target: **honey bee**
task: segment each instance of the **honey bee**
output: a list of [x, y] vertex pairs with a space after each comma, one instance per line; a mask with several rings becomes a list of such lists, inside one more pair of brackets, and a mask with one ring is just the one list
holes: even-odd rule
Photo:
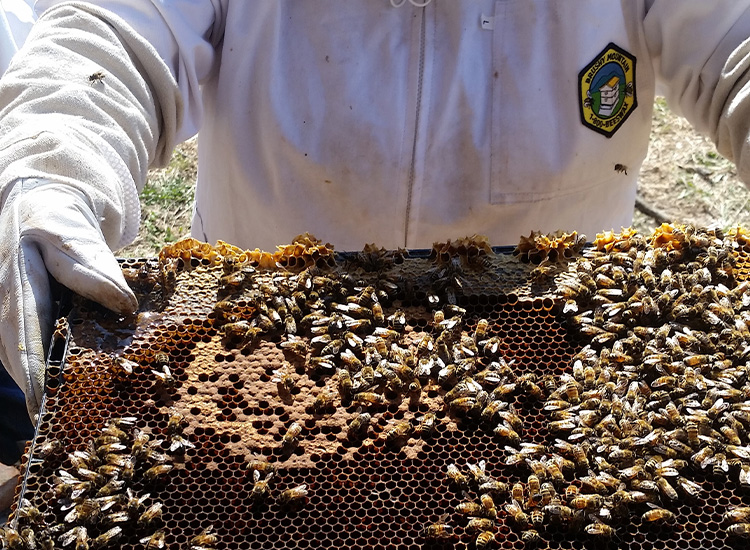
[[[77, 550], [89, 547], [88, 540], [89, 542], [88, 529], [84, 526], [76, 526], [61, 535], [58, 540], [62, 546], [68, 546], [74, 542], [76, 542], [76, 550]], [[8, 548], [20, 550], [27, 547], [15, 530], [10, 530], [6, 526], [6, 533]], [[14, 539], [17, 539], [16, 546], [14, 546]], [[10, 536], [12, 533], [13, 537]]]
[[371, 420], [371, 415], [366, 412], [362, 412], [360, 407], [357, 413], [348, 426], [348, 430], [347, 434], [350, 439], [358, 439], [366, 436]]
[[478, 485], [480, 485], [490, 479], [486, 472], [486, 460], [481, 460], [476, 464], [468, 463], [467, 466], [472, 477], [474, 482]]
[[326, 390], [322, 390], [317, 396], [312, 405], [312, 409], [315, 414], [323, 414], [334, 405], [334, 395], [330, 392]]
[[278, 499], [280, 505], [289, 507], [296, 506], [303, 504], [308, 494], [306, 483], [297, 486], [281, 492]]
[[648, 479], [636, 479], [631, 481], [630, 487], [635, 490], [637, 490], [651, 493], [655, 493], [660, 489], [654, 480]]
[[172, 464], [159, 464], [146, 470], [144, 474], [144, 478], [148, 481], [153, 482], [158, 480], [168, 474], [174, 467]]
[[590, 464], [587, 456], [586, 451], [582, 445], [573, 445], [573, 459], [575, 463], [577, 468], [581, 470], [588, 470]]
[[485, 511], [484, 507], [480, 504], [475, 502], [463, 502], [456, 505], [455, 512], [462, 515], [474, 517], [479, 517], [484, 515]]
[[694, 465], [698, 466], [703, 469], [712, 464], [714, 453], [713, 449], [709, 446], [705, 446], [697, 452], [695, 454], [691, 455], [690, 459]]
[[712, 468], [712, 472], [714, 476], [721, 477], [729, 471], [729, 467], [728, 462], [724, 453], [717, 453], [711, 458]]
[[212, 531], [214, 527], [210, 526], [191, 539], [190, 542], [189, 550], [212, 550], [212, 547], [218, 542], [218, 538]]
[[299, 443], [299, 437], [302, 432], [302, 426], [296, 422], [293, 422], [289, 427], [285, 433], [282, 438], [282, 448], [285, 452], [289, 452], [293, 450]]
[[297, 323], [295, 317], [291, 314], [286, 314], [283, 321], [284, 329], [287, 335], [297, 335]]
[[530, 548], [538, 545], [542, 540], [541, 536], [538, 531], [532, 529], [528, 529], [523, 531], [521, 535], [521, 539], [525, 546]]
[[305, 341], [299, 338], [294, 338], [290, 337], [289, 339], [279, 344], [282, 349], [300, 357], [305, 357], [309, 351], [309, 348]]
[[566, 488], [565, 493], [565, 497], [568, 502], [577, 497], [578, 497], [579, 493], [579, 488], [575, 485], [570, 485]]
[[539, 528], [543, 525], [545, 517], [543, 510], [539, 508], [532, 508], [529, 513], [530, 522], [534, 527]]
[[407, 421], [403, 421], [396, 424], [385, 432], [385, 436], [386, 444], [393, 445], [402, 442], [406, 442], [414, 431], [413, 425]]
[[479, 549], [486, 548], [489, 543], [494, 539], [494, 533], [491, 531], [481, 531], [477, 536], [475, 543], [475, 547]]
[[144, 502], [151, 496], [147, 493], [137, 498], [130, 488], [126, 488], [126, 495], [125, 510], [128, 517], [133, 516], [140, 515], [140, 511], [143, 506]]
[[652, 523], [675, 523], [676, 517], [674, 513], [670, 511], [649, 503], [653, 508], [642, 514], [642, 521]]
[[179, 433], [182, 431], [185, 420], [184, 415], [174, 408], [169, 408], [169, 416], [166, 429], [166, 433]]
[[487, 518], [479, 517], [471, 517], [468, 521], [465, 527], [466, 532], [472, 534], [490, 530], [494, 525], [493, 520]]
[[728, 522], [737, 523], [745, 523], [750, 522], [750, 507], [744, 506], [735, 506], [726, 511], [723, 515], [723, 519]]
[[750, 539], [750, 523], [745, 522], [743, 523], [738, 523], [731, 525], [727, 528], [727, 533], [732, 537], [747, 539]]
[[423, 439], [427, 439], [431, 438], [434, 434], [436, 429], [436, 417], [435, 413], [431, 413], [427, 412], [429, 413], [425, 413], [421, 420], [419, 427], [419, 434]]
[[144, 458], [148, 450], [148, 444], [150, 440], [149, 434], [138, 429], [135, 429], [133, 435], [133, 442], [131, 446], [131, 452], [134, 457], [139, 458]]
[[152, 526], [161, 520], [163, 505], [161, 502], [156, 502], [147, 508], [138, 518], [138, 525], [141, 527], [147, 528]]
[[271, 381], [276, 383], [279, 394], [288, 396], [297, 388], [295, 378], [291, 375], [291, 365], [285, 361], [282, 368], [273, 371], [274, 376]]
[[[115, 470], [112, 478], [99, 488], [96, 494], [97, 497], [106, 497], [120, 492], [127, 482], [127, 479], [118, 479], [120, 469], [115, 467], [111, 467]], [[132, 468], [129, 474], [126, 474], [132, 479]]]
[[537, 379], [535, 375], [531, 374], [525, 374], [518, 378], [518, 386], [520, 390], [526, 393], [536, 400], [541, 400], [545, 398], [544, 393], [537, 383]]
[[494, 400], [489, 402], [486, 407], [482, 410], [481, 417], [483, 421], [488, 422], [492, 422], [492, 420], [496, 414], [507, 407], [509, 406], [507, 401]]
[[166, 546], [166, 535], [164, 530], [160, 529], [151, 535], [140, 539], [140, 543], [144, 545], [145, 550], [163, 550]]
[[264, 474], [267, 474], [271, 472], [275, 472], [276, 466], [264, 459], [257, 459], [253, 458], [248, 461], [246, 467], [249, 472], [258, 471]]
[[480, 501], [484, 511], [483, 515], [492, 519], [495, 519], [497, 516], [497, 512], [494, 501], [493, 497], [488, 493], [484, 493], [480, 495]]
[[33, 458], [38, 458], [44, 460], [52, 456], [61, 450], [62, 450], [63, 446], [61, 442], [54, 438], [49, 438], [36, 448], [36, 456]]
[[482, 318], [477, 321], [476, 330], [475, 328], [474, 338], [477, 343], [485, 339], [487, 335], [487, 331], [489, 326], [489, 320]]
[[99, 70], [89, 75], [87, 79], [89, 83], [93, 85], [96, 84], [103, 84], [104, 80], [106, 76], [103, 71]]
[[270, 493], [270, 488], [269, 484], [275, 475], [274, 472], [269, 472], [263, 479], [261, 472], [254, 469], [253, 474], [254, 485], [250, 493], [250, 499], [255, 503], [261, 503]]
[[18, 518], [26, 523], [37, 524], [44, 525], [44, 519], [40, 511], [34, 506], [31, 503], [28, 499], [22, 498], [17, 509], [16, 514]]
[[479, 491], [485, 493], [500, 494], [505, 494], [508, 490], [508, 485], [505, 483], [494, 479], [490, 479], [483, 483], [479, 487]]
[[406, 315], [403, 310], [397, 309], [393, 314], [387, 317], [388, 325], [394, 329], [398, 330], [402, 330], [406, 327], [407, 323]]
[[553, 433], [567, 432], [571, 431], [576, 428], [577, 424], [575, 420], [571, 418], [572, 419], [553, 420], [548, 423], [548, 429]]
[[550, 503], [542, 508], [544, 513], [548, 515], [553, 520], [557, 522], [568, 522], [573, 516], [573, 510], [569, 507], [559, 503]]
[[536, 474], [532, 474], [528, 476], [527, 485], [529, 493], [529, 506], [536, 506], [540, 503], [541, 499], [541, 483], [539, 478]]
[[424, 533], [425, 538], [432, 540], [445, 540], [453, 538], [453, 529], [450, 525], [442, 523], [435, 523], [430, 525], [425, 528]]
[[161, 371], [155, 370], [151, 370], [151, 372], [156, 378], [156, 383], [162, 386], [165, 390], [170, 391], [174, 390], [177, 383], [172, 374], [170, 369], [168, 365], [164, 364]]
[[454, 463], [452, 463], [447, 466], [447, 473], [448, 477], [453, 484], [460, 488], [465, 489], [469, 488], [469, 481], [467, 477], [462, 473]]
[[434, 349], [434, 342], [432, 338], [429, 334], [424, 334], [420, 340], [417, 346], [417, 356], [422, 357], [431, 355]]
[[357, 403], [363, 404], [378, 405], [384, 405], [386, 402], [385, 397], [381, 394], [373, 392], [357, 392], [353, 397], [353, 401]]
[[656, 479], [656, 483], [659, 490], [664, 497], [673, 500], [678, 500], [678, 493], [667, 480], [665, 477], [659, 476]]
[[[502, 410], [497, 412], [496, 414], [500, 419], [506, 423], [511, 427], [517, 432], [521, 432], [523, 429], [523, 422], [511, 404], [507, 410]], [[530, 447], [526, 447], [527, 449]]]
[[746, 464], [742, 464], [739, 471], [738, 480], [741, 486], [745, 488], [750, 488], [750, 465]]
[[584, 495], [578, 495], [570, 501], [571, 506], [576, 509], [583, 510], [591, 510], [597, 508], [601, 508], [604, 504], [604, 499], [601, 495], [595, 494], [586, 494]]
[[733, 445], [738, 446], [743, 445], [739, 435], [735, 429], [728, 425], [722, 425], [719, 429], [726, 439]]
[[497, 436], [502, 440], [508, 443], [513, 446], [517, 446], [520, 442], [520, 435], [508, 425], [504, 423], [501, 423], [494, 428], [493, 433]]
[[453, 400], [447, 403], [449, 409], [453, 412], [462, 412], [467, 413], [475, 409], [478, 402], [476, 397], [466, 396], [468, 397], [460, 397]]
[[97, 500], [91, 499], [85, 499], [74, 506], [70, 512], [68, 512], [64, 518], [64, 523], [78, 523], [93, 524], [97, 522], [101, 512], [101, 506]]
[[133, 374], [136, 367], [138, 367], [138, 363], [121, 356], [113, 356], [110, 370], [116, 379], [122, 380]]
[[614, 534], [614, 529], [610, 526], [602, 522], [598, 521], [588, 525], [584, 528], [585, 532], [590, 535], [597, 538], [607, 540], [613, 538]]
[[506, 505], [505, 508], [506, 512], [510, 515], [512, 519], [517, 526], [522, 529], [528, 529], [531, 525], [530, 520], [528, 516], [523, 510], [521, 506], [518, 501], [514, 498], [512, 503]]
[[603, 482], [593, 475], [583, 476], [579, 478], [581, 483], [582, 489], [595, 493], [600, 494], [605, 494], [607, 491], [607, 486]]
[[[168, 435], [167, 440], [169, 443], [169, 451], [173, 453], [181, 453], [190, 448], [190, 449], [195, 448], [195, 444], [194, 444], [179, 433], [173, 433]], [[145, 456], [153, 456], [151, 452], [147, 451]]]

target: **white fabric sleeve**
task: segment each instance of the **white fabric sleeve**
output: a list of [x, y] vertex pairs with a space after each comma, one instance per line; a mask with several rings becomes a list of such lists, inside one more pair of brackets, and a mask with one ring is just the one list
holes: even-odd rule
[[707, 135], [714, 141], [720, 153], [736, 163], [739, 176], [750, 185], [750, 2], [743, 0], [649, 0], [644, 20], [644, 34], [651, 55], [659, 89], [665, 95], [669, 107], [690, 121], [698, 131]]
[[[42, 178], [76, 187], [85, 194], [95, 215], [100, 221], [102, 233], [110, 249], [117, 249], [131, 242], [138, 230], [140, 211], [137, 193], [144, 184], [149, 166], [166, 164], [180, 135], [185, 133], [186, 96], [199, 106], [200, 96], [195, 68], [195, 51], [182, 55], [174, 40], [162, 41], [163, 55], [125, 19], [92, 3], [70, 2], [54, 6], [42, 14], [0, 83], [0, 205], [10, 187], [20, 178]], [[151, 33], [172, 34], [165, 22], [160, 19], [152, 23]], [[199, 64], [209, 70], [212, 59], [205, 59]], [[176, 82], [175, 73], [183, 75], [182, 87]], [[51, 2], [38, 2], [37, 10]], [[92, 77], [97, 73], [104, 75], [101, 80]], [[211, 18], [203, 27], [211, 29]], [[131, 2], [152, 6], [150, 2]], [[202, 52], [214, 49], [209, 45]]]
[[23, 45], [35, 19], [33, 8], [34, 0], [0, 0], [0, 75], [4, 72], [8, 66], [13, 55]]

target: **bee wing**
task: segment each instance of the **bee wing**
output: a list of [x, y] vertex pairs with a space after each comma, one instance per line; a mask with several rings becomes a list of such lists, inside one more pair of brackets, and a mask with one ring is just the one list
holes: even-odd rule
[[81, 526], [77, 526], [62, 534], [58, 539], [62, 546], [68, 546], [79, 537], [84, 538], [87, 536], [87, 531], [85, 527]]

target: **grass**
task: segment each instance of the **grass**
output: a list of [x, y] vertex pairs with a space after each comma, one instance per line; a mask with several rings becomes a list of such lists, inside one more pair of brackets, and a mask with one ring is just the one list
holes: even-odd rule
[[152, 170], [149, 174], [149, 180], [141, 195], [142, 210], [140, 231], [135, 241], [130, 245], [118, 251], [117, 255], [121, 257], [155, 257], [163, 246], [189, 234], [192, 215], [197, 167], [197, 140], [191, 140], [177, 147], [168, 166], [162, 169]]
[[[694, 131], [688, 122], [671, 113], [662, 97], [655, 100], [650, 150], [640, 174], [639, 193], [644, 200], [677, 222], [694, 224], [698, 226], [718, 225], [726, 229], [740, 224], [750, 228], [750, 191], [737, 177], [734, 165], [719, 155], [710, 140]], [[150, 172], [149, 181], [141, 196], [142, 214], [140, 233], [134, 243], [118, 251], [120, 257], [153, 257], [165, 245], [189, 234], [197, 168], [197, 140], [191, 140], [177, 148], [168, 167]], [[657, 224], [650, 218], [636, 211], [633, 227], [644, 233], [650, 233]]]

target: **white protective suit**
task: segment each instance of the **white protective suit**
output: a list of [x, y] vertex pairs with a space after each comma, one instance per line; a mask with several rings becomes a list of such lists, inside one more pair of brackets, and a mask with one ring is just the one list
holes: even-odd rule
[[[99, 0], [93, 3], [40, 0], [36, 10], [52, 7], [40, 20], [0, 85], [0, 201], [13, 189], [26, 198], [22, 177], [57, 182], [77, 194], [69, 199], [99, 231], [111, 249], [125, 245], [136, 235], [140, 214], [136, 196], [144, 184], [148, 167], [166, 161], [174, 144], [200, 130], [199, 174], [193, 230], [195, 237], [269, 249], [306, 230], [346, 251], [372, 241], [387, 247], [428, 247], [434, 241], [481, 232], [494, 244], [512, 244], [531, 230], [575, 229], [588, 235], [630, 223], [638, 170], [646, 154], [655, 87], [658, 83], [672, 106], [715, 140], [721, 152], [736, 161], [740, 175], [750, 181], [748, 78], [750, 74], [750, 0], [433, 0], [421, 8], [408, 1], [395, 8], [389, 0]], [[38, 377], [22, 353], [22, 367], [10, 367], [21, 387], [33, 392]], [[125, 311], [133, 302], [126, 296], [114, 305]], [[16, 344], [1, 334], [6, 351]], [[98, 264], [85, 261], [88, 275]], [[72, 234], [58, 250], [76, 241]], [[90, 80], [100, 70], [104, 80]]]
[[34, 0], [0, 0], [0, 75], [8, 66], [12, 57], [24, 42], [35, 19], [35, 15], [33, 9]]

